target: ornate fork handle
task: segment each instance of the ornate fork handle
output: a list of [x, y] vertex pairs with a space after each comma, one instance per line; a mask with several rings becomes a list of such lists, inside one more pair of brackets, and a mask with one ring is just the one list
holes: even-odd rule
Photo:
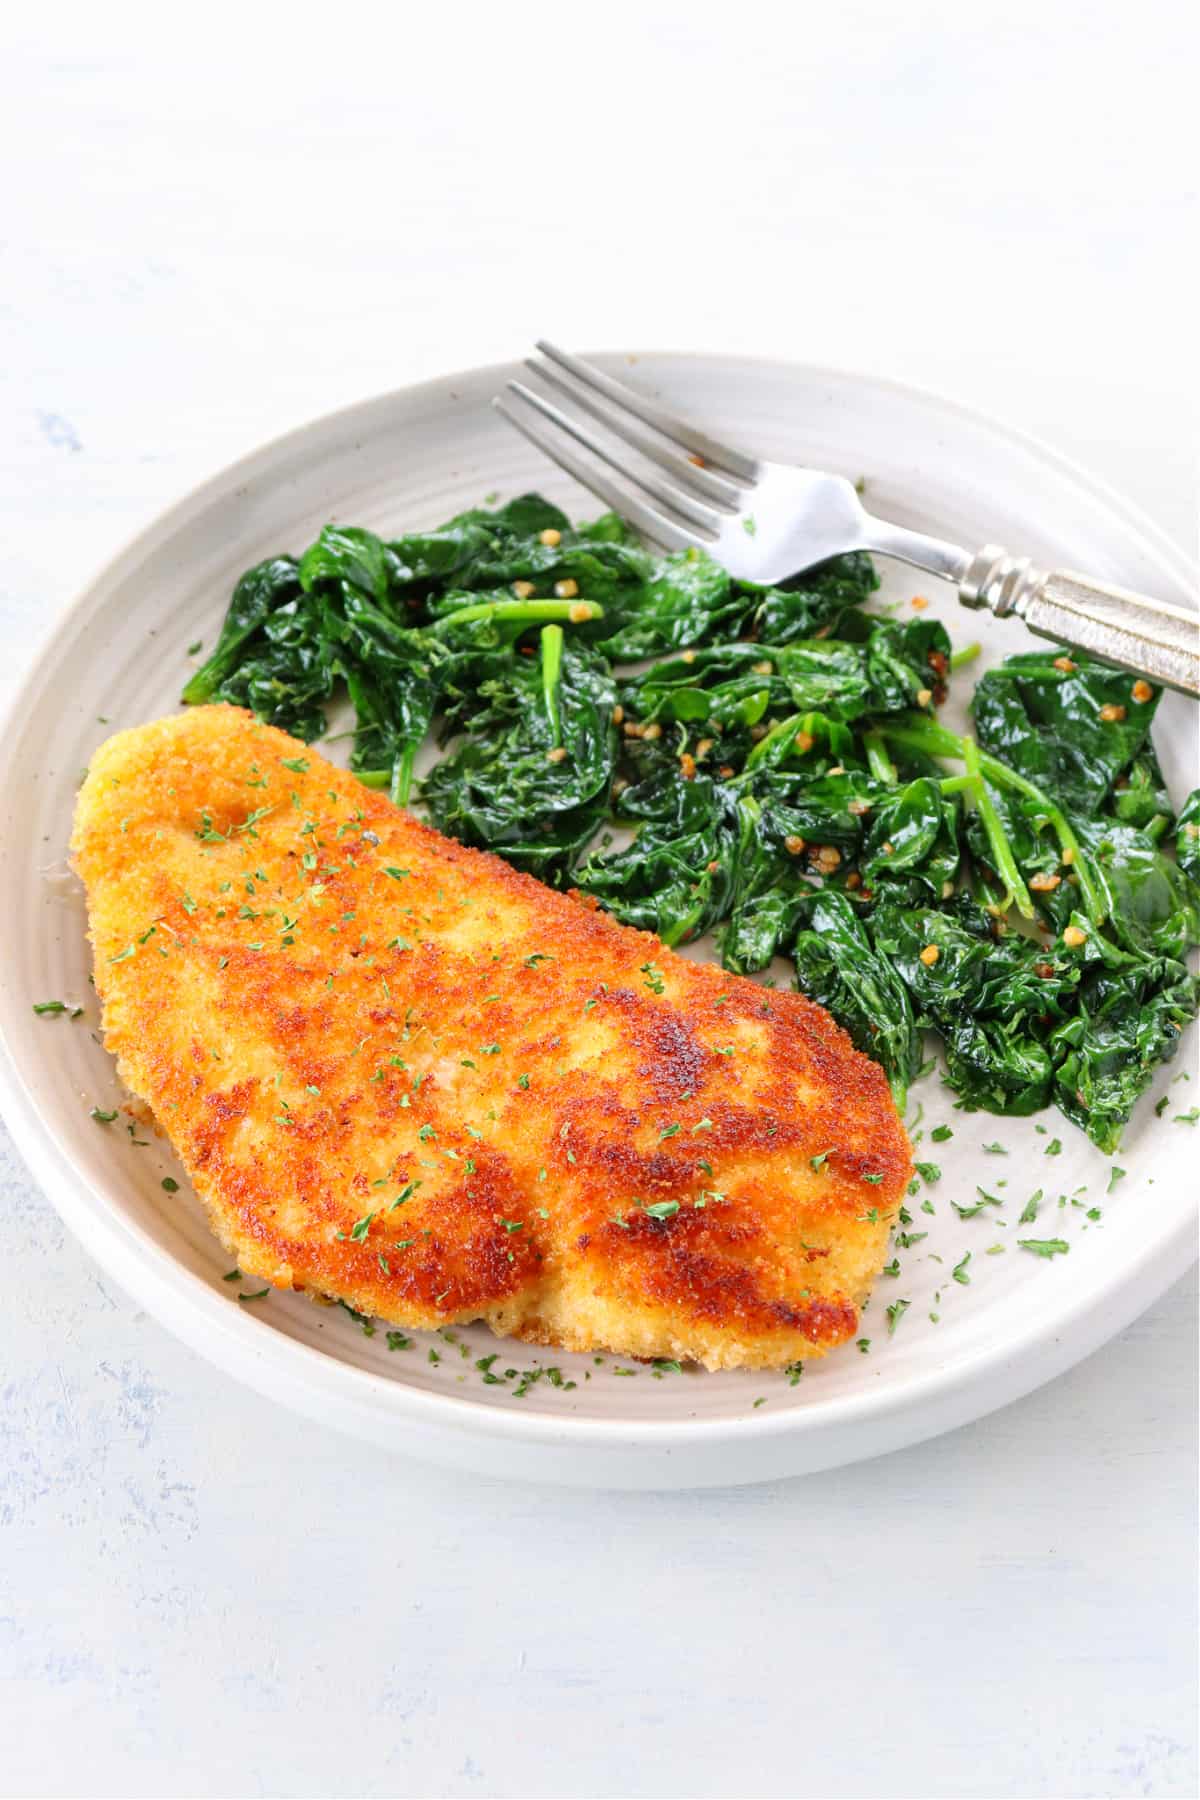
[[1044, 572], [989, 545], [972, 559], [959, 583], [960, 598], [971, 608], [986, 608], [999, 617], [1015, 613], [1032, 632], [1127, 667], [1155, 682], [1200, 698], [1200, 615], [1067, 571]]

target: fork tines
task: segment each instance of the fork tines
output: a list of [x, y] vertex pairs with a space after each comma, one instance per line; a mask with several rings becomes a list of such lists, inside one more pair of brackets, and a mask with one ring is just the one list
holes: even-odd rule
[[[715, 541], [723, 524], [738, 511], [758, 475], [758, 463], [738, 450], [719, 441], [593, 365], [540, 339], [536, 347], [547, 361], [527, 360], [531, 371], [576, 404], [651, 467], [645, 467], [536, 390], [513, 380], [493, 403], [510, 423], [647, 537], [672, 550]], [[594, 458], [624, 478], [619, 481], [590, 459]], [[582, 457], [572, 446], [571, 439], [591, 455]]]

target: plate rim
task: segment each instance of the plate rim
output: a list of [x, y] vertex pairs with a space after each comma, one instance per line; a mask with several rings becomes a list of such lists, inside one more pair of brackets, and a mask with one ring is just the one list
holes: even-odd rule
[[[313, 1405], [312, 1390], [387, 1413], [391, 1429], [407, 1423], [503, 1443], [593, 1449], [791, 1442], [815, 1446], [830, 1433], [866, 1433], [875, 1422], [893, 1415], [903, 1428], [890, 1448], [918, 1442], [1012, 1402], [1081, 1361], [1138, 1316], [1188, 1270], [1198, 1251], [1193, 1221], [1183, 1214], [1139, 1254], [1013, 1343], [1001, 1339], [908, 1379], [900, 1392], [886, 1387], [832, 1398], [811, 1409], [737, 1414], [715, 1418], [609, 1418], [495, 1408], [465, 1394], [425, 1390], [343, 1361], [228, 1308], [200, 1274], [185, 1268], [137, 1222], [124, 1218], [46, 1131], [0, 1018], [0, 1107], [26, 1168], [88, 1253], [174, 1335], [227, 1372], [271, 1398], [287, 1387], [289, 1405], [354, 1432], [355, 1425]], [[98, 568], [49, 624], [29, 655], [0, 714], [0, 731], [11, 734], [25, 699], [93, 597], [187, 517], [310, 436], [388, 407], [491, 377], [499, 389], [514, 364], [491, 363], [462, 368], [344, 403], [276, 434], [203, 478], [132, 533]], [[1041, 462], [1110, 509], [1167, 578], [1187, 587], [1196, 580], [1195, 566], [1183, 548], [1138, 505], [1040, 438], [930, 388], [875, 373], [787, 358], [685, 350], [613, 349], [586, 353], [603, 360], [668, 361], [771, 370], [891, 392], [921, 408], [964, 421]], [[843, 1463], [880, 1453], [864, 1442], [828, 1460]], [[817, 1456], [804, 1466], [828, 1466]]]

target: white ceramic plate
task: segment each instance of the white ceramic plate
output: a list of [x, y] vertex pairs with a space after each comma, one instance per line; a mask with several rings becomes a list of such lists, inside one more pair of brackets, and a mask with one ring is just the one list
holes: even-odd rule
[[[881, 1279], [861, 1329], [868, 1342], [812, 1364], [794, 1386], [781, 1374], [653, 1374], [621, 1359], [539, 1355], [477, 1328], [389, 1353], [383, 1328], [368, 1338], [346, 1314], [284, 1295], [244, 1308], [180, 1169], [161, 1141], [91, 1120], [88, 1109], [122, 1104], [111, 1061], [99, 1045], [80, 890], [63, 862], [76, 784], [91, 752], [110, 731], [175, 711], [195, 639], [211, 645], [236, 575], [271, 551], [301, 549], [331, 517], [391, 532], [433, 524], [494, 491], [506, 496], [537, 486], [582, 517], [599, 509], [495, 416], [487, 402], [517, 367], [464, 373], [349, 408], [282, 438], [207, 483], [152, 525], [97, 578], [58, 624], [18, 693], [7, 727], [0, 799], [0, 907], [9, 946], [0, 983], [0, 1091], [12, 1130], [36, 1178], [99, 1262], [165, 1324], [226, 1370], [315, 1420], [468, 1470], [528, 1479], [637, 1488], [736, 1483], [816, 1469], [900, 1447], [978, 1416], [1037, 1386], [1094, 1349], [1156, 1298], [1193, 1257], [1196, 1132], [1171, 1119], [1197, 1102], [1193, 1037], [1143, 1100], [1117, 1162], [1127, 1171], [1109, 1194], [1111, 1164], [1054, 1111], [1027, 1122], [960, 1113], [936, 1074], [913, 1090], [919, 1157], [939, 1163], [942, 1179], [909, 1201], [923, 1241], [899, 1252], [900, 1276]], [[744, 359], [647, 354], [599, 359], [762, 454], [866, 477], [871, 505], [884, 516], [976, 546], [987, 541], [1190, 604], [1189, 569], [1164, 538], [1124, 503], [1040, 446], [932, 396], [859, 376]], [[916, 590], [927, 594], [960, 644], [982, 636], [986, 662], [1024, 646], [1024, 630], [966, 613], [936, 583], [885, 567], [884, 599], [905, 607]], [[1193, 784], [1194, 709], [1170, 695], [1161, 706], [1156, 738], [1177, 798]], [[493, 1349], [500, 1369], [557, 1366], [564, 1385], [486, 1386], [473, 1363]], [[1071, 1251], [1046, 1263], [1016, 1247], [1019, 1235], [1067, 1237]], [[979, 1183], [1005, 1204], [964, 1222], [949, 1202], [971, 1200]], [[83, 1004], [81, 1020], [35, 1017], [31, 1004], [50, 997]], [[1034, 1189], [1045, 1191], [1036, 1228], [1017, 1224]], [[890, 1335], [885, 1308], [901, 1298], [911, 1303]], [[929, 1130], [950, 1123], [954, 1139], [931, 1145]], [[969, 1251], [969, 1285], [951, 1277]], [[1164, 1091], [1171, 1096], [1163, 1121], [1152, 1110]]]

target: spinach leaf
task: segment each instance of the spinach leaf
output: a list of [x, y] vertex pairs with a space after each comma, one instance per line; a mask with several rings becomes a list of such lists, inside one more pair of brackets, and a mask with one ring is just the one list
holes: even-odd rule
[[938, 781], [928, 777], [920, 777], [900, 788], [886, 792], [872, 804], [868, 834], [862, 850], [861, 870], [864, 883], [872, 891], [885, 890], [896, 877], [915, 878], [934, 899], [941, 900], [948, 883], [952, 886], [959, 871], [958, 810], [956, 802], [943, 797]]
[[[802, 875], [807, 863], [802, 860], [812, 841], [803, 834], [811, 829], [816, 807], [805, 817], [772, 796], [763, 798], [746, 789], [737, 797], [738, 833], [734, 858], [734, 882], [727, 923], [721, 937], [722, 960], [727, 968], [746, 974], [766, 968], [776, 954], [784, 950], [794, 937], [806, 901], [811, 900], [814, 888]], [[846, 815], [846, 824], [851, 838], [857, 835], [857, 821]]]
[[433, 634], [400, 627], [361, 597], [347, 594], [339, 666], [346, 680], [357, 723], [351, 766], [368, 785], [386, 785], [397, 804], [409, 804], [415, 755], [427, 736], [439, 698], [440, 681], [451, 661], [451, 654]]
[[[605, 662], [583, 646], [563, 646], [559, 626], [544, 627], [538, 656], [509, 655], [479, 687], [487, 707], [468, 721], [469, 735], [423, 780], [421, 793], [438, 827], [465, 842], [491, 850], [548, 881], [563, 881], [605, 815], [615, 763], [615, 734], [612, 718], [616, 687]], [[497, 727], [485, 735], [482, 728], [485, 719]]]
[[273, 611], [250, 644], [248, 654], [231, 668], [208, 698], [247, 707], [264, 720], [309, 742], [326, 731], [325, 701], [332, 695], [337, 677], [336, 642], [329, 631], [326, 610], [318, 598], [302, 595]]
[[867, 667], [872, 699], [871, 710], [878, 713], [899, 713], [915, 706], [921, 708], [945, 695], [944, 677], [951, 652], [950, 639], [939, 621], [917, 617], [902, 625], [892, 620], [871, 620], [866, 646]]
[[1069, 810], [1086, 817], [1098, 811], [1110, 795], [1119, 775], [1145, 748], [1159, 698], [1158, 689], [1145, 702], [1134, 699], [1135, 684], [1127, 672], [1092, 661], [1080, 653], [1049, 649], [1009, 657], [1001, 667], [984, 675], [976, 687], [972, 708], [979, 745], [1028, 779], [1049, 790]]
[[1037, 1039], [1029, 1036], [1023, 1019], [1008, 1022], [965, 1017], [946, 1021], [941, 1027], [947, 1064], [947, 1080], [968, 1106], [1021, 1117], [1042, 1109], [1049, 1101], [1053, 1072], [1049, 1053]]
[[389, 566], [385, 544], [371, 532], [358, 528], [331, 525], [324, 527], [317, 540], [305, 553], [299, 565], [300, 584], [308, 593], [328, 584], [346, 594], [362, 594], [380, 604], [386, 601], [389, 589]]
[[856, 552], [832, 560], [772, 588], [763, 588], [747, 582], [735, 584], [740, 595], [753, 598], [751, 618], [754, 636], [765, 642], [782, 645], [801, 639], [839, 635], [846, 613], [861, 606], [879, 586], [879, 578], [868, 555]]
[[789, 692], [768, 653], [752, 645], [737, 644], [710, 650], [686, 650], [682, 656], [659, 662], [623, 685], [621, 700], [627, 714], [641, 723], [680, 721], [701, 725], [705, 733], [756, 726], [773, 705], [789, 704]]
[[1169, 957], [1128, 954], [1094, 935], [1088, 940], [1091, 964], [1081, 986], [1078, 1012], [1057, 1028], [1049, 1044], [1055, 1060], [1054, 1095], [1061, 1110], [1084, 1129], [1095, 1144], [1108, 1155], [1119, 1147], [1123, 1127], [1159, 1065], [1174, 1056], [1183, 1029], [1195, 1017], [1200, 999], [1200, 981], [1181, 963]]
[[213, 654], [192, 676], [183, 690], [182, 699], [188, 704], [204, 703], [219, 697], [219, 690], [247, 654], [250, 646], [270, 616], [284, 606], [297, 600], [301, 592], [296, 560], [290, 557], [279, 556], [266, 559], [246, 572], [238, 581]]
[[806, 903], [794, 950], [797, 988], [825, 1007], [847, 1031], [854, 1043], [881, 1064], [887, 1074], [898, 1106], [902, 1109], [920, 1060], [920, 1041], [906, 989], [890, 965], [876, 954], [866, 929], [843, 894], [820, 891]]
[[1200, 787], [1190, 793], [1179, 813], [1176, 825], [1175, 847], [1178, 866], [1195, 881], [1200, 881]]
[[[666, 556], [655, 570], [648, 570], [638, 589], [625, 593], [621, 626], [601, 642], [605, 654], [615, 662], [634, 661], [663, 651], [701, 645], [740, 623], [746, 612], [744, 600], [734, 594], [729, 573], [703, 551], [692, 549]], [[581, 590], [592, 597], [606, 597], [581, 581]]]
[[1114, 820], [1077, 820], [1076, 831], [1089, 853], [1090, 863], [1102, 887], [1113, 933], [1124, 948], [1179, 958], [1200, 941], [1200, 886], [1186, 871], [1164, 855], [1145, 832]]
[[1120, 821], [1150, 832], [1156, 839], [1172, 825], [1174, 816], [1165, 780], [1152, 744], [1148, 740], [1146, 745], [1116, 780], [1109, 802], [1109, 810]]
[[621, 796], [624, 810], [642, 805], [650, 809], [631, 844], [622, 850], [596, 852], [577, 870], [578, 885], [597, 898], [622, 921], [656, 933], [670, 946], [688, 942], [705, 931], [726, 912], [731, 890], [737, 829], [736, 809], [730, 791], [702, 775], [691, 781], [655, 779]]

